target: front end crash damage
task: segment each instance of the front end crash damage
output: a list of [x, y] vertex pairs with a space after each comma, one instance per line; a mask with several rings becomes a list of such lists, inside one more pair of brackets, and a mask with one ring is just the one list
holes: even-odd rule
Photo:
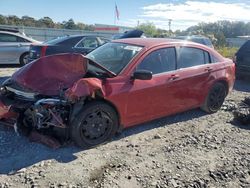
[[[34, 136], [37, 132], [48, 135], [52, 135], [60, 138], [69, 139], [69, 128], [71, 123], [87, 101], [99, 97], [103, 97], [105, 92], [102, 85], [103, 80], [98, 78], [94, 78], [88, 75], [87, 70], [87, 66], [88, 60], [80, 54], [63, 54], [61, 55], [50, 56], [42, 58], [25, 66], [19, 70], [8, 80], [4, 82], [1, 88], [0, 99], [0, 119], [3, 121], [7, 121], [11, 118], [16, 120], [15, 126], [15, 130], [19, 133], [29, 134]], [[40, 141], [46, 144], [51, 143], [47, 141]], [[39, 140], [44, 140], [44, 138], [40, 138]]]

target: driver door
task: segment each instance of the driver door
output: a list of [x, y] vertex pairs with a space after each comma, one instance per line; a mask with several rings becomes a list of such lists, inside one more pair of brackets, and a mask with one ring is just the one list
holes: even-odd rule
[[163, 48], [157, 49], [148, 54], [138, 65], [135, 70], [147, 70], [152, 72], [153, 76], [151, 80], [134, 80], [131, 84], [131, 88], [128, 95], [127, 115], [127, 120], [129, 125], [133, 125], [139, 123], [145, 122], [165, 115], [172, 112], [171, 111], [175, 103], [175, 95], [174, 97], [175, 89], [173, 76], [175, 75], [176, 67], [176, 53], [174, 47], [167, 48]]

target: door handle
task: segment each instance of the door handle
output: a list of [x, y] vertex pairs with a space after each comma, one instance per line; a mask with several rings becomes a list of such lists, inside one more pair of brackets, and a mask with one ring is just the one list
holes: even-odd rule
[[213, 68], [209, 67], [208, 67], [204, 69], [204, 71], [208, 71], [209, 72], [213, 70]]
[[18, 47], [22, 47], [23, 45], [22, 44], [18, 44]]
[[172, 81], [178, 79], [180, 76], [176, 74], [174, 74], [170, 76], [169, 80]]

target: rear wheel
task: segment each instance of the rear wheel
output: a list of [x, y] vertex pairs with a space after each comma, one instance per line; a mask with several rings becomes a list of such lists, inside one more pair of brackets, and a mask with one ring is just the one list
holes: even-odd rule
[[78, 114], [71, 126], [71, 137], [74, 142], [79, 146], [83, 148], [89, 148], [100, 144], [112, 138], [117, 131], [118, 127], [118, 119], [116, 111], [109, 105], [103, 102], [95, 101], [97, 102], [92, 102], [84, 106], [82, 111]]
[[26, 65], [28, 62], [29, 53], [27, 52], [25, 53], [20, 56], [20, 61], [19, 59], [21, 66], [22, 66]]
[[221, 107], [225, 99], [227, 93], [225, 85], [221, 83], [216, 83], [210, 90], [207, 96], [203, 106], [201, 108], [205, 111], [209, 113], [214, 113], [218, 111]]

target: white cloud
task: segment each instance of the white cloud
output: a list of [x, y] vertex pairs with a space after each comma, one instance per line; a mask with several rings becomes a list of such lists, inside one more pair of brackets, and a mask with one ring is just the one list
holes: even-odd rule
[[142, 14], [138, 16], [143, 19], [140, 20], [146, 20], [154, 23], [157, 27], [168, 29], [168, 19], [172, 19], [172, 29], [176, 30], [177, 29], [184, 29], [190, 26], [195, 25], [200, 22], [214, 22], [219, 20], [242, 21], [250, 21], [250, 6], [243, 3], [229, 3], [207, 2], [193, 1], [189, 0], [184, 3], [180, 4], [166, 4], [162, 3], [146, 6], [142, 8]]

